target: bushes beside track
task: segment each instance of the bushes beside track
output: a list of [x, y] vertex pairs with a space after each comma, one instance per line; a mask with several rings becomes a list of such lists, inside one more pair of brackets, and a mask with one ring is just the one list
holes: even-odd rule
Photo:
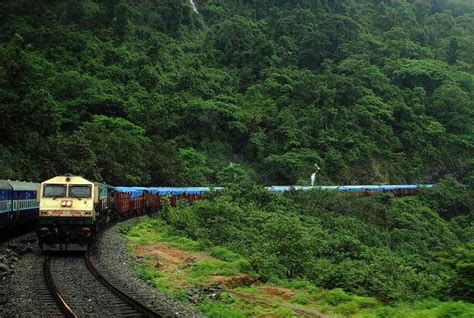
[[[374, 297], [383, 302], [414, 301], [429, 298], [473, 301], [472, 270], [474, 266], [473, 205], [465, 205], [471, 200], [468, 190], [462, 189], [453, 197], [445, 192], [445, 206], [440, 210], [439, 200], [431, 194], [422, 194], [416, 197], [396, 198], [390, 195], [380, 194], [364, 197], [326, 192], [289, 193], [283, 196], [270, 193], [250, 182], [245, 182], [230, 188], [224, 193], [191, 205], [181, 204], [177, 209], [164, 208], [163, 215], [166, 222], [172, 227], [175, 234], [201, 241], [206, 246], [223, 246], [248, 258], [254, 271], [271, 279], [305, 279], [318, 286], [326, 289], [341, 288], [347, 292]], [[437, 186], [438, 194], [443, 193], [442, 189], [453, 180], [447, 179]], [[453, 215], [446, 217], [445, 210], [453, 211]]]

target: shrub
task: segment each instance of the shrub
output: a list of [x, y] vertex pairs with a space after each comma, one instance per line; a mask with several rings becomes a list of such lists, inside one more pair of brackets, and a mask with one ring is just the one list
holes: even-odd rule
[[343, 290], [339, 288], [337, 288], [326, 292], [323, 297], [323, 302], [330, 305], [337, 305], [348, 301], [352, 298]]

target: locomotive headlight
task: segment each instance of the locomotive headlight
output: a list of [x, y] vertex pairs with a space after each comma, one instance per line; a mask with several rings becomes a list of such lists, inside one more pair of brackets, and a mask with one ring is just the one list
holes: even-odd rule
[[70, 200], [64, 200], [61, 202], [61, 206], [64, 207], [71, 207], [72, 205], [72, 201]]

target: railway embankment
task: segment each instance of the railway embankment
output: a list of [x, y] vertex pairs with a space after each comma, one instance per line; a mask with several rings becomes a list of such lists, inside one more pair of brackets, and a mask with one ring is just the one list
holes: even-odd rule
[[337, 306], [328, 306], [328, 302], [340, 294], [356, 301], [362, 307], [377, 304], [377, 300], [367, 297], [350, 297], [342, 291], [323, 291], [302, 281], [291, 285], [276, 281], [267, 281], [267, 277], [259, 275], [254, 271], [246, 258], [222, 247], [207, 247], [200, 242], [180, 236], [172, 235], [162, 220], [156, 219], [142, 219], [142, 220], [121, 226], [120, 231], [125, 234], [128, 241], [127, 249], [133, 260], [130, 265], [135, 271], [135, 275], [152, 287], [178, 299], [183, 300], [201, 311], [207, 316], [232, 317], [331, 317], [337, 315]]
[[0, 246], [0, 317], [30, 317], [38, 314], [42, 312], [40, 300], [37, 292], [39, 285], [38, 279], [42, 279], [41, 264], [42, 256], [36, 243], [36, 235], [32, 232], [4, 242]]
[[[152, 287], [137, 276], [133, 268], [137, 258], [127, 252], [126, 239], [118, 230], [122, 227], [130, 227], [137, 219], [120, 223], [111, 227], [103, 232], [96, 245], [94, 256], [94, 265], [109, 279], [110, 279], [124, 290], [131, 292], [143, 303], [165, 314], [177, 317], [201, 317], [202, 315], [196, 310], [191, 308], [191, 306], [183, 304], [181, 301], [162, 292]], [[149, 219], [146, 217], [139, 219]]]
[[32, 253], [36, 247], [34, 244], [36, 243], [36, 239], [30, 235], [22, 237], [17, 240], [12, 241], [2, 245], [0, 245], [0, 278], [3, 279], [7, 276], [12, 274], [16, 264], [21, 256], [25, 254]]

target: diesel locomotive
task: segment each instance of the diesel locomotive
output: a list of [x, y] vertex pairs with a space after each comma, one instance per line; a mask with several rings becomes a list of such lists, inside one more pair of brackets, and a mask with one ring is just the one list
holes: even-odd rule
[[37, 229], [37, 234], [41, 250], [50, 251], [66, 250], [75, 251], [84, 251], [93, 240], [99, 230], [112, 220], [114, 216], [114, 188], [104, 184], [92, 182], [78, 176], [64, 175], [66, 176], [58, 176], [41, 183], [38, 192], [39, 202], [39, 213]]

